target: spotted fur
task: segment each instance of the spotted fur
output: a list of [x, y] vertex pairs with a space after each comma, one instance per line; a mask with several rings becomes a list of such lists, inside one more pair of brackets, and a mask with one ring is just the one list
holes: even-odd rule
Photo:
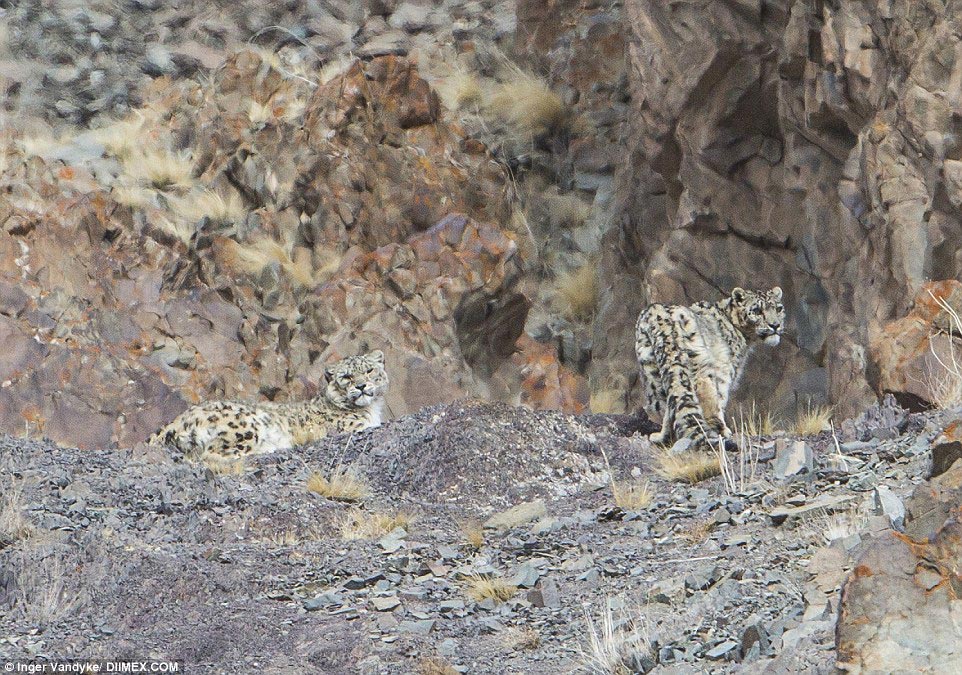
[[760, 292], [735, 288], [730, 295], [717, 303], [699, 302], [689, 306], [654, 304], [641, 311], [636, 328], [636, 352], [645, 381], [649, 413], [662, 415], [662, 429], [649, 437], [656, 443], [666, 442], [673, 431], [675, 437], [709, 441], [719, 436], [730, 437], [732, 433], [723, 418], [731, 390], [736, 386], [750, 351], [759, 341], [772, 346], [779, 344], [785, 319], [781, 288], [775, 287], [768, 291]]
[[232, 458], [253, 454], [269, 453], [318, 440], [329, 433], [358, 431], [381, 423], [384, 397], [388, 383], [382, 351], [375, 351], [368, 354], [349, 357], [326, 368], [326, 389], [312, 400], [294, 403], [246, 403], [223, 401], [205, 403], [189, 408], [150, 437], [148, 443], [176, 447], [188, 456], [199, 457], [209, 454]]

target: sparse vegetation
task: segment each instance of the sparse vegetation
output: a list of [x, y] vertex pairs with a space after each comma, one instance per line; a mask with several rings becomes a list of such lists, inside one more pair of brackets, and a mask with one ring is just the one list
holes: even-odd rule
[[439, 657], [427, 657], [420, 660], [417, 667], [417, 671], [418, 675], [461, 675], [453, 666], [443, 659]]
[[327, 280], [337, 269], [340, 263], [340, 258], [332, 252], [323, 252], [315, 253], [316, 261], [309, 250], [294, 247], [290, 252], [275, 241], [268, 239], [259, 239], [252, 243], [242, 244], [233, 240], [224, 241], [219, 251], [222, 263], [238, 272], [259, 276], [267, 265], [278, 264], [291, 281], [298, 287], [311, 287]]
[[100, 128], [94, 133], [97, 140], [104, 145], [105, 154], [118, 158], [123, 161], [131, 157], [137, 148], [143, 147], [148, 117], [140, 111], [136, 111], [128, 119], [117, 121]]
[[503, 602], [513, 597], [519, 589], [501, 578], [476, 574], [465, 577], [464, 588], [466, 594], [475, 601], [480, 602], [491, 598], [497, 602]]
[[686, 526], [678, 531], [678, 537], [692, 545], [699, 545], [705, 541], [710, 533], [714, 529], [715, 521], [708, 519], [694, 522]]
[[467, 543], [471, 546], [476, 549], [482, 548], [485, 542], [485, 534], [483, 526], [477, 519], [469, 519], [461, 523], [461, 529]]
[[229, 193], [226, 198], [221, 194], [211, 190], [205, 189], [173, 201], [177, 215], [190, 223], [195, 223], [205, 217], [217, 225], [224, 226], [241, 221], [246, 215], [246, 210], [239, 196], [233, 192]]
[[651, 504], [654, 496], [654, 492], [649, 483], [645, 481], [625, 482], [616, 481], [612, 476], [612, 489], [614, 500], [617, 506], [626, 511], [637, 511], [645, 508]]
[[646, 623], [639, 617], [624, 617], [616, 621], [609, 601], [605, 605], [600, 627], [595, 623], [586, 607], [584, 613], [587, 632], [587, 647], [578, 647], [582, 659], [581, 671], [593, 675], [629, 675], [640, 672], [646, 672], [654, 665], [650, 655], [652, 650]]
[[139, 148], [121, 159], [125, 175], [137, 184], [151, 187], [160, 191], [185, 190], [193, 184], [193, 161], [188, 153], [178, 153], [162, 147]]
[[[931, 394], [933, 404], [940, 409], [950, 409], [962, 407], [962, 362], [956, 352], [955, 340], [951, 339], [947, 340], [948, 354], [944, 356], [938, 353], [933, 339], [934, 335], [930, 335], [929, 340], [930, 352], [943, 371], [937, 374], [931, 374], [926, 384]], [[957, 336], [962, 335], [962, 318], [959, 314], [944, 298], [938, 297], [929, 291], [930, 295], [947, 317], [947, 322], [950, 333]]]
[[572, 192], [567, 194], [549, 194], [546, 198], [548, 224], [552, 231], [577, 228], [583, 225], [590, 215], [591, 206]]
[[218, 455], [209, 453], [202, 456], [202, 462], [213, 474], [218, 476], [229, 475], [243, 475], [246, 470], [246, 463], [243, 457], [236, 459], [231, 459]]
[[39, 564], [22, 555], [19, 563], [17, 608], [27, 620], [44, 627], [54, 624], [74, 612], [81, 603], [81, 599], [78, 595], [67, 590], [65, 566], [59, 556], [51, 555], [42, 560]]
[[541, 636], [539, 632], [533, 628], [527, 628], [513, 627], [503, 632], [504, 637], [503, 642], [506, 648], [512, 651], [519, 650], [532, 650], [538, 648], [541, 643]]
[[143, 209], [147, 207], [156, 205], [156, 201], [157, 193], [152, 190], [135, 185], [124, 185], [116, 185], [112, 188], [111, 195], [116, 203], [135, 209]]
[[858, 504], [845, 510], [832, 513], [820, 512], [807, 521], [807, 528], [816, 540], [829, 544], [837, 540], [842, 539], [858, 533], [867, 528], [868, 518], [864, 504]]
[[444, 103], [449, 109], [458, 110], [469, 108], [478, 108], [483, 101], [484, 95], [481, 85], [477, 77], [469, 73], [458, 71], [444, 79], [439, 88], [439, 93]]
[[504, 122], [518, 134], [527, 137], [535, 137], [558, 132], [571, 122], [572, 110], [566, 106], [559, 95], [550, 89], [544, 81], [527, 73], [515, 70], [507, 80], [498, 86], [487, 102], [486, 111], [489, 115]]
[[342, 539], [351, 540], [370, 539], [384, 536], [399, 527], [406, 530], [414, 520], [413, 515], [405, 512], [397, 512], [391, 513], [366, 511], [359, 508], [354, 508], [345, 514], [341, 519], [339, 529]]
[[33, 527], [24, 515], [22, 493], [20, 485], [11, 481], [4, 488], [0, 501], [0, 550], [29, 537], [33, 531]]
[[661, 476], [670, 480], [691, 483], [696, 483], [711, 477], [722, 474], [717, 455], [696, 451], [691, 451], [680, 453], [672, 453], [666, 449], [657, 456], [658, 465], [655, 471]]
[[805, 436], [814, 435], [830, 429], [832, 420], [833, 409], [829, 406], [816, 405], [810, 403], [804, 410], [800, 411], [794, 425], [794, 432], [799, 435]]
[[248, 119], [252, 128], [256, 128], [262, 126], [274, 118], [273, 108], [270, 102], [264, 103], [260, 103], [251, 99], [248, 111]]
[[555, 281], [555, 290], [562, 313], [570, 319], [577, 321], [586, 321], [594, 314], [598, 300], [598, 280], [597, 267], [595, 261], [588, 261], [580, 267], [565, 273], [560, 274]]
[[774, 416], [770, 411], [762, 412], [753, 400], [747, 410], [740, 408], [737, 414], [736, 432], [752, 437], [769, 436], [775, 433], [776, 427], [776, 421]]
[[758, 428], [764, 423], [760, 421], [746, 422], [743, 417], [736, 424], [732, 439], [737, 447], [737, 456], [733, 459], [726, 449], [725, 441], [719, 441], [716, 446], [716, 451], [719, 466], [726, 490], [730, 494], [745, 494], [757, 481], [757, 470], [760, 452], [760, 447], [757, 441], [757, 435], [748, 434], [745, 430], [753, 424]]
[[339, 501], [357, 502], [367, 497], [371, 494], [369, 483], [352, 467], [346, 467], [339, 465], [325, 475], [315, 472], [309, 478], [307, 484], [308, 490], [328, 499]]

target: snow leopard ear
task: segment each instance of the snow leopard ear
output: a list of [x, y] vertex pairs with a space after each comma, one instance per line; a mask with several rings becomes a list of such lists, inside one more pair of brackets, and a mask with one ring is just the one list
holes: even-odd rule
[[738, 303], [743, 303], [746, 298], [746, 293], [743, 289], [739, 287], [735, 287], [732, 291], [731, 296], [734, 301]]
[[372, 358], [381, 365], [384, 366], [384, 353], [380, 350], [376, 350], [369, 353], [368, 356]]
[[332, 365], [325, 367], [324, 371], [324, 375], [327, 383], [332, 383], [334, 380], [334, 369]]
[[778, 301], [782, 300], [783, 295], [782, 290], [779, 286], [776, 286], [770, 290], [770, 296], [773, 300]]

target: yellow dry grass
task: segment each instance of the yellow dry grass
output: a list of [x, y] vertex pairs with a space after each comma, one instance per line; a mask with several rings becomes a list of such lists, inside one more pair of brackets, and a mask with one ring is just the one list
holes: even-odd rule
[[582, 226], [590, 215], [591, 205], [586, 202], [575, 194], [564, 194], [550, 195], [546, 196], [546, 207], [549, 227], [553, 230], [566, 229], [572, 229]]
[[556, 278], [554, 286], [557, 301], [563, 314], [570, 319], [576, 321], [586, 321], [592, 317], [597, 306], [598, 298], [598, 276], [595, 261], [589, 261], [577, 269], [561, 274]]
[[703, 543], [707, 538], [709, 534], [715, 526], [715, 521], [711, 520], [697, 521], [689, 525], [678, 531], [677, 536], [688, 543], [694, 545]]
[[483, 526], [477, 519], [469, 519], [461, 523], [461, 530], [466, 542], [475, 549], [479, 549], [483, 547], [485, 542], [485, 534]]
[[281, 244], [269, 239], [261, 239], [245, 244], [231, 240], [225, 242], [223, 248], [224, 261], [226, 265], [239, 272], [258, 276], [267, 265], [276, 263], [297, 287], [312, 287], [329, 279], [339, 266], [341, 258], [332, 252], [315, 252], [316, 262], [307, 249], [293, 249], [290, 254]]
[[252, 99], [249, 104], [248, 115], [248, 119], [253, 129], [263, 125], [270, 121], [274, 117], [273, 108], [270, 102], [260, 103]]
[[804, 436], [813, 435], [829, 430], [831, 425], [833, 410], [831, 406], [813, 405], [809, 404], [804, 410], [800, 411], [795, 421], [793, 430], [796, 434]]
[[307, 484], [308, 490], [328, 499], [339, 501], [355, 502], [370, 496], [371, 492], [370, 486], [364, 477], [358, 474], [354, 467], [346, 467], [338, 465], [326, 475], [316, 472], [309, 477]]
[[466, 108], [479, 108], [484, 98], [484, 93], [480, 81], [473, 74], [458, 71], [444, 79], [440, 84], [438, 90], [442, 100], [446, 107], [453, 110], [462, 110]]
[[384, 536], [399, 527], [406, 530], [414, 520], [413, 515], [405, 512], [373, 512], [355, 508], [345, 514], [340, 521], [339, 530], [343, 539], [350, 540], [370, 539]]
[[529, 628], [513, 627], [503, 631], [503, 643], [507, 649], [511, 651], [520, 650], [529, 650], [536, 649], [541, 643], [541, 635], [535, 628]]
[[22, 488], [15, 482], [4, 486], [3, 492], [0, 498], [0, 550], [20, 540], [28, 538], [33, 532], [33, 527], [25, 516], [22, 492]]
[[519, 589], [501, 578], [486, 576], [478, 574], [472, 574], [464, 579], [464, 592], [477, 603], [491, 598], [497, 602], [503, 602], [513, 597]]
[[504, 122], [516, 132], [524, 136], [534, 137], [559, 131], [570, 121], [571, 111], [564, 103], [559, 95], [550, 89], [544, 81], [527, 73], [517, 72], [510, 79], [498, 86], [488, 100], [485, 109], [489, 115]]
[[188, 189], [193, 183], [193, 163], [189, 153], [178, 153], [162, 147], [137, 148], [121, 160], [125, 175], [134, 182], [143, 186], [148, 186], [160, 191], [183, 190]]
[[236, 459], [232, 459], [213, 454], [205, 454], [201, 459], [202, 463], [215, 475], [243, 475], [246, 470], [246, 463], [243, 457]]
[[206, 217], [211, 221], [219, 225], [226, 225], [239, 222], [246, 217], [246, 210], [240, 197], [234, 191], [225, 196], [208, 188], [172, 201], [176, 214], [190, 223], [194, 223]]
[[714, 476], [720, 475], [721, 471], [718, 457], [713, 454], [695, 451], [691, 451], [680, 453], [672, 453], [668, 450], [663, 450], [657, 457], [658, 465], [655, 470], [661, 476], [669, 480], [685, 482], [693, 484]]
[[110, 194], [114, 201], [119, 204], [135, 209], [142, 209], [152, 206], [156, 206], [156, 201], [157, 193], [152, 190], [135, 185], [126, 185], [120, 184], [113, 187]]
[[614, 501], [618, 507], [626, 511], [637, 511], [648, 507], [651, 503], [655, 494], [650, 484], [646, 481], [618, 481], [612, 475], [611, 485]]
[[776, 427], [776, 423], [774, 415], [770, 412], [762, 412], [753, 400], [751, 404], [747, 409], [740, 408], [734, 418], [733, 429], [736, 433], [752, 437], [769, 436], [775, 433]]
[[442, 658], [438, 657], [425, 657], [418, 662], [417, 671], [417, 675], [460, 675], [459, 671]]
[[136, 149], [144, 145], [144, 139], [148, 118], [144, 113], [137, 111], [126, 119], [113, 122], [95, 131], [95, 138], [104, 145], [105, 154], [124, 160], [131, 157], [135, 153]]

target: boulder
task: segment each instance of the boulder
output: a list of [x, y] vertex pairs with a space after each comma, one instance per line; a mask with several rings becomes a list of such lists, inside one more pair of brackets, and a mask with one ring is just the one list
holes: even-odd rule
[[962, 522], [959, 507], [962, 482], [962, 464], [956, 466], [927, 485], [920, 486], [907, 504], [907, 521], [915, 524], [904, 535], [891, 531], [881, 533], [858, 560], [842, 591], [836, 635], [839, 668], [847, 672], [954, 672], [962, 669], [962, 655], [957, 648], [962, 635], [962, 599]]

